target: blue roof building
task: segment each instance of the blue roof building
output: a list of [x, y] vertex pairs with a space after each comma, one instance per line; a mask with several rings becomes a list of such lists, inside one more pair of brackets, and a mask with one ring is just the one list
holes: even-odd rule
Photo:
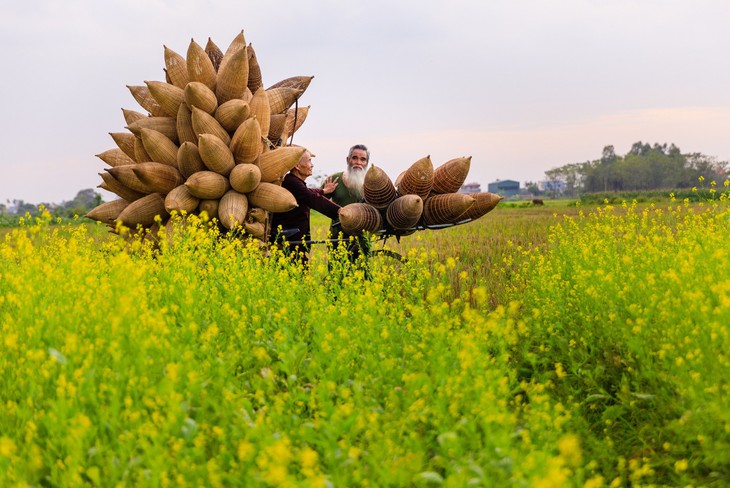
[[497, 194], [504, 197], [509, 197], [514, 196], [519, 194], [520, 190], [520, 185], [518, 181], [510, 180], [498, 180], [488, 184], [488, 192]]

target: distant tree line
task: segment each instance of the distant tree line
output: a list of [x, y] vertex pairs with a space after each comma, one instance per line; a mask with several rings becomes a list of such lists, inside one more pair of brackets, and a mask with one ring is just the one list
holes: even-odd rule
[[29, 212], [32, 215], [37, 215], [39, 206], [42, 205], [51, 212], [52, 215], [59, 217], [71, 218], [75, 215], [82, 216], [103, 202], [101, 195], [92, 189], [85, 189], [79, 191], [73, 200], [68, 201], [64, 201], [59, 204], [55, 203], [47, 203], [43, 202], [38, 204], [30, 203], [20, 200], [7, 201], [4, 203], [0, 203], [0, 215], [24, 215]]
[[[698, 153], [683, 154], [679, 148], [673, 144], [650, 144], [639, 141], [633, 144], [628, 153], [623, 156], [617, 155], [612, 145], [603, 147], [601, 159], [579, 163], [568, 164], [545, 172], [549, 188], [560, 188], [563, 195], [572, 196], [584, 193], [639, 191], [692, 188], [697, 185], [701, 176], [707, 181], [715, 181], [719, 184], [729, 177], [728, 162], [718, 161], [717, 158]], [[528, 182], [527, 186], [534, 194], [538, 186]]]

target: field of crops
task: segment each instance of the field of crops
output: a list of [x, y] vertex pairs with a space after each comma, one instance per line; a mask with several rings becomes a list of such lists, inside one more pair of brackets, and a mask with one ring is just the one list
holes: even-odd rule
[[[372, 280], [337, 254], [317, 245], [307, 273], [275, 252], [266, 258], [258, 247], [214, 237], [204, 224], [191, 224], [154, 248], [108, 235], [102, 228], [79, 223], [57, 225], [48, 217], [26, 219], [19, 227], [4, 231], [0, 261], [0, 486], [582, 486], [727, 486], [730, 482], [730, 367], [728, 331], [730, 320], [730, 212], [726, 193], [711, 201], [588, 207], [557, 205], [540, 208], [499, 208], [474, 223], [437, 231], [423, 231], [386, 244], [409, 258], [406, 263], [379, 257], [369, 264]], [[320, 237], [327, 222], [317, 219]]]

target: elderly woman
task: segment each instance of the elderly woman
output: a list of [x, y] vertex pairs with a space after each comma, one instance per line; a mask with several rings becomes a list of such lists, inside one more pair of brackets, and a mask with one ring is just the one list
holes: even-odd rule
[[[283, 242], [283, 231], [298, 229], [292, 234], [287, 234], [286, 241], [305, 241], [311, 239], [310, 226], [310, 209], [313, 209], [332, 219], [337, 219], [340, 206], [325, 197], [324, 194], [333, 190], [330, 186], [337, 183], [328, 182], [324, 189], [306, 187], [305, 179], [312, 175], [313, 168], [312, 155], [307, 149], [293, 169], [283, 179], [282, 186], [292, 193], [296, 200], [298, 205], [295, 209], [282, 213], [274, 213], [272, 219], [271, 242]], [[300, 260], [306, 265], [308, 261], [306, 244], [299, 243], [289, 245], [288, 252], [293, 252], [295, 257]]]

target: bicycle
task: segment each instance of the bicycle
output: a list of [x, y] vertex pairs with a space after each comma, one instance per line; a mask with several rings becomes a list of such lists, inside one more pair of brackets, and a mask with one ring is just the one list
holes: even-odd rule
[[[407, 258], [395, 251], [383, 248], [389, 238], [394, 237], [399, 243], [401, 237], [411, 234], [419, 230], [438, 230], [464, 224], [472, 221], [474, 219], [466, 219], [461, 221], [453, 223], [433, 225], [420, 224], [408, 229], [395, 229], [388, 227], [375, 232], [371, 233], [376, 239], [376, 243], [382, 243], [382, 247], [378, 249], [373, 247], [363, 252], [363, 248], [358, 245], [359, 249], [365, 257], [367, 261], [380, 256], [392, 259], [402, 264], [407, 263]], [[279, 237], [283, 238], [285, 243], [291, 245], [303, 245], [308, 246], [322, 244], [336, 245], [342, 243], [351, 243], [354, 236], [349, 236], [336, 238], [289, 241], [285, 239], [300, 232], [299, 228], [291, 228], [289, 229], [284, 229], [279, 233]], [[333, 225], [333, 229], [341, 228], [341, 224], [338, 222]]]

